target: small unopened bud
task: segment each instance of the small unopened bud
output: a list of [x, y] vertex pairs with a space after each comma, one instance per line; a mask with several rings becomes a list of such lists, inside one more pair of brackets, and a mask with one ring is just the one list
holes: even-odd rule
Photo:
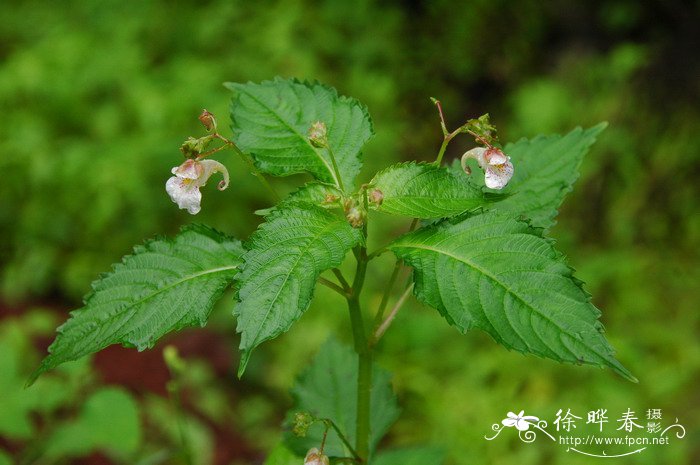
[[198, 119], [203, 125], [206, 129], [208, 131], [216, 130], [217, 126], [217, 123], [214, 115], [204, 108]]
[[328, 457], [321, 452], [318, 448], [311, 448], [308, 452], [305, 458], [304, 465], [329, 465], [329, 461]]
[[206, 147], [209, 143], [209, 141], [206, 137], [204, 138], [198, 138], [188, 137], [183, 143], [180, 148], [180, 151], [188, 158], [194, 158], [196, 157], [205, 151]]
[[300, 437], [305, 437], [307, 433], [309, 428], [314, 421], [313, 417], [310, 413], [304, 412], [297, 412], [294, 417], [293, 426], [292, 430], [295, 436]]
[[346, 218], [351, 225], [355, 228], [361, 228], [364, 224], [366, 215], [364, 211], [356, 206], [349, 209], [346, 214]]
[[383, 203], [384, 196], [381, 190], [377, 189], [374, 189], [369, 192], [368, 197], [369, 202], [370, 202], [379, 206]]
[[320, 121], [318, 121], [313, 123], [310, 127], [308, 131], [308, 137], [311, 144], [315, 147], [319, 148], [323, 148], [328, 146], [327, 133], [327, 128], [326, 124]]
[[323, 201], [324, 204], [332, 204], [338, 201], [340, 198], [339, 196], [332, 194], [329, 193], [328, 195], [327, 193]]

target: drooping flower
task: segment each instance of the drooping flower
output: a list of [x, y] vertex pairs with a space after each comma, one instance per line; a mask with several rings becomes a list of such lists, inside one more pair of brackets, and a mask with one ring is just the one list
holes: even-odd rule
[[531, 423], [535, 423], [539, 421], [539, 418], [534, 416], [524, 416], [524, 410], [521, 410], [517, 415], [512, 412], [507, 412], [507, 418], [502, 420], [502, 424], [507, 427], [515, 427], [520, 431], [527, 431], [529, 428]]
[[325, 455], [317, 448], [311, 448], [308, 452], [305, 458], [304, 465], [329, 465], [329, 458]]
[[229, 174], [225, 166], [217, 161], [208, 159], [200, 160], [188, 159], [179, 166], [172, 168], [171, 172], [175, 175], [169, 178], [166, 183], [166, 191], [180, 209], [185, 209], [191, 214], [197, 214], [201, 209], [201, 201], [202, 195], [199, 188], [205, 185], [209, 178], [215, 173], [220, 172], [223, 176], [223, 180], [219, 182], [217, 189], [222, 190], [227, 189], [229, 182]]
[[470, 172], [466, 162], [470, 158], [476, 160], [478, 164], [485, 173], [485, 183], [487, 187], [494, 189], [500, 189], [504, 188], [512, 177], [514, 172], [514, 167], [509, 157], [499, 150], [495, 148], [490, 148], [478, 147], [468, 151], [462, 156], [461, 163], [465, 172]]

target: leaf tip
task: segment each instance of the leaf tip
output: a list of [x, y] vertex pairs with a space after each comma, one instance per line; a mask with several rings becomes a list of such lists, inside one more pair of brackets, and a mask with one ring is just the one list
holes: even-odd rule
[[238, 379], [241, 379], [245, 371], [247, 366], [250, 359], [250, 355], [251, 355], [250, 351], [245, 351], [242, 355], [240, 360], [238, 369], [237, 374]]

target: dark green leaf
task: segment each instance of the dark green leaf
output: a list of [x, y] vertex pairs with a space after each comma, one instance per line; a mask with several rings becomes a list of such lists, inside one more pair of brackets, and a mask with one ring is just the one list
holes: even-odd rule
[[234, 312], [238, 319], [237, 331], [242, 334], [240, 347], [243, 352], [239, 369], [239, 377], [244, 371], [252, 350], [264, 341], [271, 339], [284, 332], [304, 313], [310, 304], [318, 277], [323, 271], [340, 265], [346, 253], [363, 239], [360, 230], [352, 228], [345, 219], [319, 207], [308, 205], [291, 205], [273, 211], [251, 238], [247, 246], [249, 250], [243, 258], [245, 264], [238, 278], [239, 286], [239, 301]]
[[[300, 377], [292, 391], [295, 401], [293, 412], [308, 412], [318, 418], [329, 419], [333, 421], [352, 445], [355, 445], [355, 438], [357, 395], [358, 356], [349, 348], [329, 339], [322, 347], [311, 365]], [[370, 446], [373, 450], [379, 441], [398, 417], [399, 411], [396, 400], [391, 388], [389, 374], [375, 366], [373, 370], [373, 386], [371, 395]], [[301, 454], [312, 447], [318, 447], [324, 430], [321, 424], [317, 423], [310, 428], [306, 438], [288, 437], [288, 442], [294, 450]], [[331, 430], [328, 435], [326, 454], [330, 456], [350, 456], [349, 452], [344, 448], [336, 433]]]
[[468, 176], [462, 172], [456, 172], [431, 164], [410, 162], [392, 166], [377, 174], [371, 183], [370, 189], [379, 189], [383, 198], [377, 209], [387, 213], [426, 219], [431, 218], [449, 217], [484, 206], [496, 198], [495, 193], [488, 196], [478, 187], [469, 182]]
[[[372, 122], [366, 107], [354, 99], [338, 95], [336, 90], [321, 84], [276, 78], [275, 80], [259, 83], [229, 83], [225, 85], [235, 93], [231, 107], [232, 128], [237, 145], [244, 151], [252, 154], [257, 165], [263, 172], [278, 176], [283, 176], [307, 171], [320, 180], [339, 186], [341, 180], [344, 188], [350, 190], [361, 167], [360, 150], [373, 134]], [[323, 122], [327, 127], [328, 142], [337, 162], [340, 180], [336, 176], [328, 149], [315, 147], [308, 140], [308, 129], [317, 121]]]
[[183, 229], [174, 240], [156, 239], [135, 248], [133, 255], [127, 256], [111, 271], [92, 284], [93, 290], [85, 299], [85, 307], [71, 312], [71, 318], [59, 328], [56, 339], [49, 348], [50, 353], [31, 377], [30, 382], [42, 373], [64, 362], [77, 359], [113, 344], [120, 344], [142, 350], [152, 347], [159, 338], [169, 332], [189, 326], [204, 326], [215, 302], [231, 283], [241, 264], [242, 247], [240, 243], [204, 226], [193, 225]]
[[578, 128], [565, 135], [538, 136], [531, 140], [525, 139], [506, 145], [503, 152], [511, 157], [514, 168], [514, 176], [502, 192], [511, 195], [506, 199], [493, 205], [493, 209], [529, 218], [535, 227], [549, 228], [555, 224], [555, 217], [564, 198], [573, 188], [573, 184], [579, 176], [579, 168], [585, 154], [608, 123], [602, 123], [586, 130]]
[[496, 212], [466, 218], [459, 222], [444, 221], [438, 225], [425, 227], [399, 238], [388, 247], [414, 269], [415, 293], [419, 300], [439, 310], [448, 322], [464, 332], [473, 327], [486, 331], [498, 342], [508, 348], [564, 362], [607, 366], [629, 379], [635, 379], [614, 357], [613, 350], [604, 338], [602, 324], [597, 320], [600, 314], [560, 253], [555, 250], [551, 241], [543, 238], [540, 230]]

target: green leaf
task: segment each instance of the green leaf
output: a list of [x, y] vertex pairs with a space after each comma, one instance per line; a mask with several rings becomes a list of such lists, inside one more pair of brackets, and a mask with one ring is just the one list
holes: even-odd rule
[[233, 313], [238, 317], [237, 331], [241, 334], [240, 348], [243, 352], [239, 369], [239, 377], [243, 374], [252, 350], [263, 342], [269, 340], [286, 331], [306, 310], [310, 304], [318, 277], [324, 271], [339, 265], [348, 251], [363, 240], [360, 230], [352, 228], [345, 219], [319, 207], [292, 205], [285, 208], [274, 210], [247, 243], [248, 252], [243, 256], [244, 266], [237, 279], [239, 283], [238, 302]]
[[263, 465], [299, 465], [302, 459], [296, 454], [289, 450], [283, 443], [280, 443], [275, 446], [266, 459]]
[[465, 173], [455, 172], [432, 164], [411, 162], [398, 164], [390, 167], [377, 174], [370, 184], [372, 188], [378, 189], [384, 197], [377, 209], [386, 213], [426, 219], [433, 218], [449, 217], [484, 206], [497, 198], [496, 194], [484, 194], [483, 190], [469, 182], [469, 178]]
[[134, 249], [134, 254], [126, 257], [108, 273], [92, 284], [93, 291], [84, 299], [85, 307], [71, 312], [71, 318], [59, 328], [56, 339], [49, 348], [50, 353], [30, 378], [30, 384], [42, 373], [64, 362], [77, 359], [113, 344], [120, 344], [142, 350], [152, 347], [159, 338], [169, 332], [189, 326], [205, 326], [213, 305], [231, 283], [241, 264], [242, 246], [239, 242], [204, 226], [193, 225], [183, 229], [174, 240], [156, 239]]
[[278, 176], [284, 176], [296, 173], [309, 172], [319, 180], [340, 186], [327, 148], [315, 148], [308, 140], [308, 131], [313, 122], [321, 121], [326, 124], [328, 141], [336, 160], [343, 187], [350, 191], [361, 168], [360, 150], [373, 134], [372, 122], [366, 107], [354, 99], [338, 95], [336, 90], [321, 84], [276, 78], [275, 80], [259, 83], [225, 83], [234, 93], [231, 108], [232, 128], [235, 142], [243, 151], [251, 153], [260, 171]]
[[383, 451], [377, 455], [375, 459], [372, 461], [372, 465], [427, 465], [440, 465], [444, 462], [445, 452], [437, 448], [429, 447], [413, 447], [411, 448], [406, 448]]
[[514, 176], [502, 192], [513, 195], [494, 205], [493, 209], [505, 212], [510, 212], [529, 218], [535, 227], [550, 228], [556, 223], [555, 218], [563, 199], [573, 188], [573, 184], [579, 176], [579, 168], [584, 156], [608, 123], [602, 123], [586, 130], [577, 128], [563, 136], [558, 135], [540, 136], [530, 140], [525, 139], [506, 145], [503, 152], [509, 156], [514, 166]]
[[[342, 192], [334, 186], [330, 184], [318, 182], [309, 182], [291, 193], [277, 205], [266, 209], [257, 210], [255, 213], [259, 215], [265, 216], [278, 209], [285, 208], [292, 205], [313, 205], [325, 208], [337, 208], [341, 206]], [[329, 203], [328, 199], [337, 199]]]
[[45, 456], [50, 459], [85, 456], [95, 450], [106, 450], [124, 456], [135, 452], [141, 440], [141, 431], [138, 406], [132, 396], [126, 391], [116, 388], [104, 388], [91, 395], [86, 401], [79, 416], [72, 421], [59, 425], [51, 434], [47, 441]]
[[[330, 338], [321, 348], [311, 365], [300, 377], [292, 392], [295, 399], [294, 409], [289, 412], [308, 412], [318, 418], [332, 420], [338, 427], [351, 445], [355, 445], [355, 432], [357, 396], [358, 357], [353, 350]], [[398, 417], [399, 411], [390, 383], [390, 374], [373, 366], [370, 418], [370, 446], [373, 450], [379, 441]], [[315, 423], [309, 430], [306, 437], [299, 438], [289, 435], [287, 441], [291, 448], [302, 455], [311, 447], [318, 447], [325, 429], [321, 423]], [[330, 456], [350, 456], [349, 452], [345, 449], [336, 433], [331, 429], [328, 434], [325, 453]]]
[[551, 241], [542, 237], [540, 230], [496, 212], [466, 218], [459, 222], [444, 221], [438, 225], [425, 227], [399, 238], [388, 247], [414, 269], [415, 293], [419, 300], [439, 310], [448, 322], [464, 332], [474, 327], [485, 331], [507, 348], [565, 362], [609, 367], [630, 380], [635, 378], [614, 357], [614, 352], [604, 338], [602, 324], [597, 320], [600, 314], [560, 253], [555, 250]]

